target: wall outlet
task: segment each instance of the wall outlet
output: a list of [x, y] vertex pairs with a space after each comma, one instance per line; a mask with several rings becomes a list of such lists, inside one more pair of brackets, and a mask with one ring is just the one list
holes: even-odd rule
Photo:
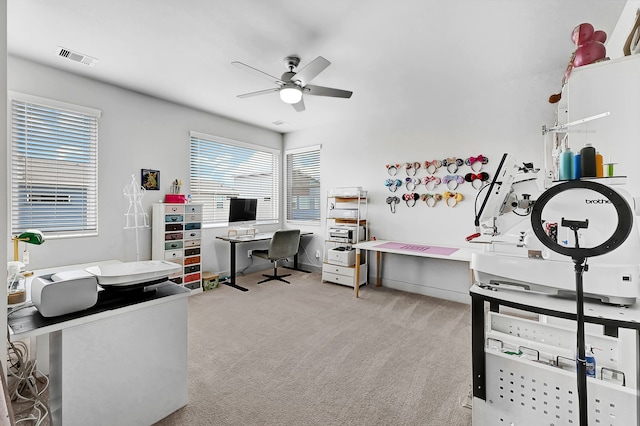
[[252, 250], [248, 250], [247, 255], [248, 258], [251, 258], [252, 256]]
[[320, 250], [316, 250], [315, 256], [317, 260], [318, 259], [320, 258]]

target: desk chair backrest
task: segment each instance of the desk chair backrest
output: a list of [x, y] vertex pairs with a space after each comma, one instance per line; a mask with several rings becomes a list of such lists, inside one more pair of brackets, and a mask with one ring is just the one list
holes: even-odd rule
[[300, 230], [296, 229], [283, 229], [275, 232], [271, 239], [268, 251], [268, 258], [272, 260], [279, 259], [284, 259], [295, 255], [298, 251], [300, 240]]

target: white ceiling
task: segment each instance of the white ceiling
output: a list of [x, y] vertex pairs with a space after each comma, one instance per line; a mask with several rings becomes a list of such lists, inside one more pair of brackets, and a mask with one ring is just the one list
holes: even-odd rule
[[[479, 85], [498, 85], [506, 81], [558, 70], [557, 90], [573, 47], [570, 36], [574, 26], [587, 21], [611, 34], [626, 1], [620, 0], [267, 0], [8, 0], [8, 50], [10, 54], [161, 98], [284, 133], [326, 125], [341, 120], [356, 120], [366, 117], [390, 118], [410, 109], [467, 96]], [[301, 66], [322, 55], [333, 64], [313, 80], [313, 84], [354, 91], [350, 100], [305, 95], [306, 111], [299, 113], [280, 101], [276, 93], [239, 100], [235, 95], [274, 87], [267, 82], [231, 65], [231, 61], [240, 61], [278, 77], [285, 71], [283, 58], [293, 53], [301, 57]], [[56, 56], [58, 45], [99, 59], [92, 68]], [[288, 125], [272, 125], [280, 119]], [[545, 100], [551, 92], [540, 95]]]

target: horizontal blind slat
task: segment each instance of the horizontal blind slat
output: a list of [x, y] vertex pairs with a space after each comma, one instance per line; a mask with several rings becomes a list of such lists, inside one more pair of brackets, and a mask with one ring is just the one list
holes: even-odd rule
[[98, 119], [94, 116], [13, 99], [11, 121], [11, 162], [12, 166], [11, 181], [12, 206], [11, 211], [12, 233], [18, 233], [29, 228], [36, 228], [48, 233], [67, 236], [80, 235], [95, 235], [97, 231], [97, 155]]
[[218, 141], [212, 135], [210, 140], [199, 137], [191, 136], [190, 141], [190, 189], [192, 200], [203, 204], [203, 222], [211, 224], [228, 222], [229, 197], [258, 198], [257, 221], [274, 222], [278, 220], [278, 190], [279, 175], [278, 154], [267, 150], [261, 150], [260, 147], [250, 148], [241, 143], [235, 145]]

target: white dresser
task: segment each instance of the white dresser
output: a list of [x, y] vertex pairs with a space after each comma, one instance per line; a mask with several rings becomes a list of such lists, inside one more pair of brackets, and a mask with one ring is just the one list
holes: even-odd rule
[[202, 204], [182, 204], [157, 203], [153, 204], [152, 226], [152, 260], [168, 260], [182, 265], [181, 271], [168, 278], [175, 283], [182, 285], [192, 290], [198, 290], [202, 288], [202, 267], [201, 238]]

